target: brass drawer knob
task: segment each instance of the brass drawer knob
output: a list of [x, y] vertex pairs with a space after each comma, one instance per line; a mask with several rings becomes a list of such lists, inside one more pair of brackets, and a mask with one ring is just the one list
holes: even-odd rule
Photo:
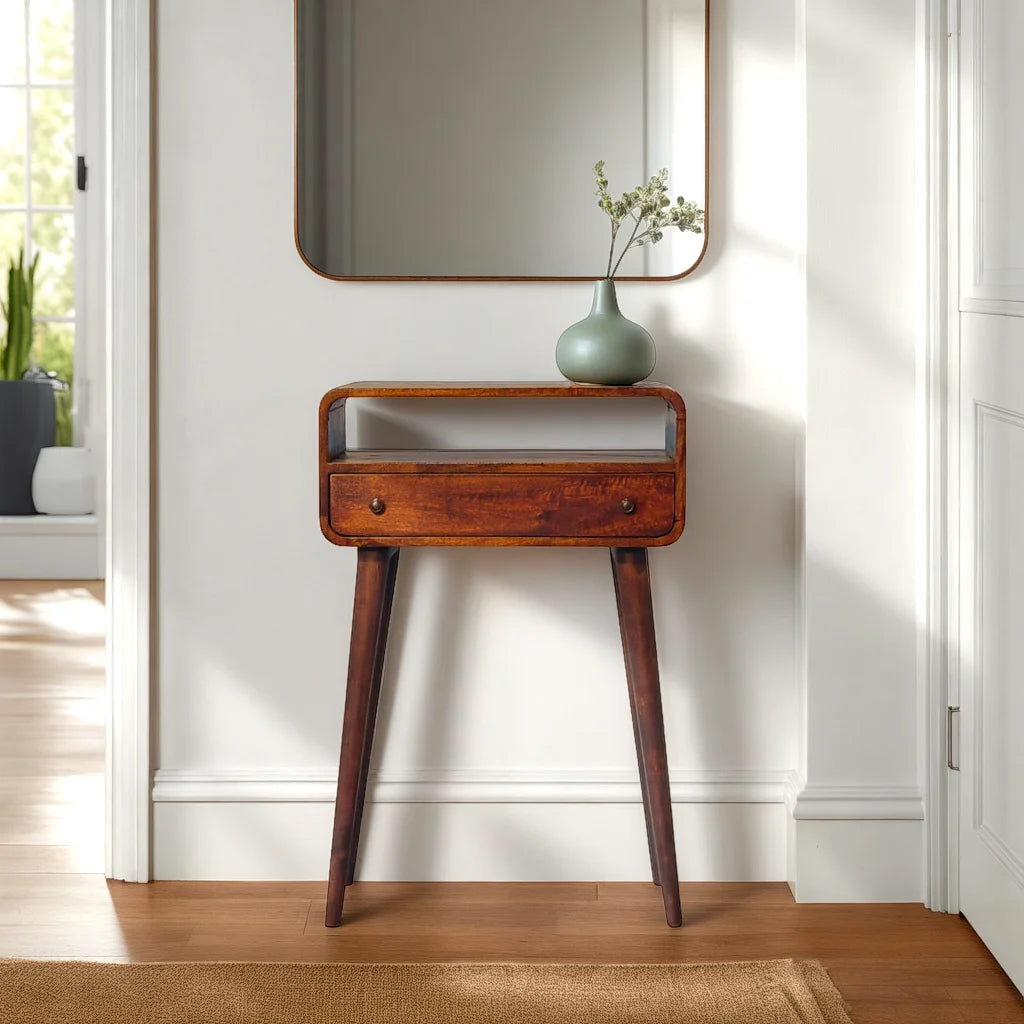
[[625, 498], [620, 502], [620, 506], [624, 514], [629, 515], [633, 514], [636, 509], [636, 502], [630, 498]]
[[380, 515], [384, 513], [386, 506], [383, 500], [378, 497], [373, 497], [369, 503], [369, 510], [375, 515]]

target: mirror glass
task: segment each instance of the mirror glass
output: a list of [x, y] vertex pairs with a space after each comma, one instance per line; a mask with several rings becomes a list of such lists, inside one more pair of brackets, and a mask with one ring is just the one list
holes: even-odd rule
[[[681, 195], [706, 210], [707, 0], [296, 0], [296, 239], [302, 255], [317, 272], [337, 278], [593, 278], [605, 276], [611, 235], [609, 217], [596, 205], [593, 165], [601, 159], [614, 198], [666, 167], [671, 198]], [[692, 270], [704, 252], [705, 234], [666, 229], [663, 241], [630, 250], [617, 277], [678, 277]]]

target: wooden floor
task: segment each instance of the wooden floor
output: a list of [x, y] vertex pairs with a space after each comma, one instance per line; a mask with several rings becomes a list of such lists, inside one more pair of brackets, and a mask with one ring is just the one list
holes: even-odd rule
[[103, 584], [99, 582], [0, 581], [0, 872], [41, 871], [103, 871], [103, 813], [105, 709]]
[[71, 873], [100, 853], [94, 776], [102, 773], [102, 640], [95, 637], [94, 605], [101, 599], [98, 588], [74, 584], [0, 584], [0, 956], [110, 960], [441, 961], [681, 962], [796, 957], [820, 959], [849, 1003], [856, 1024], [899, 1022], [1024, 1022], [1024, 1003], [964, 919], [929, 912], [919, 905], [796, 905], [784, 883], [683, 884], [684, 927], [665, 927], [659, 891], [649, 883], [357, 883], [349, 893], [341, 929], [324, 929], [326, 883], [108, 883], [97, 873]]

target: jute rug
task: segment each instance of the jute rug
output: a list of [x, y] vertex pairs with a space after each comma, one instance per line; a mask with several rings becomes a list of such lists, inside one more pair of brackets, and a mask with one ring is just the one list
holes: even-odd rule
[[542, 965], [162, 963], [136, 965], [0, 960], [0, 1019], [7, 1024], [629, 1024], [851, 1024], [840, 995], [819, 962], [794, 960], [688, 965]]

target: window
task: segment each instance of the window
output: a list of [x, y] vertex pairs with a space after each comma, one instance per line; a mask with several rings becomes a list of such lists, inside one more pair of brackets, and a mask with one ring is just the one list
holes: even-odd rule
[[[6, 272], [10, 259], [24, 243], [28, 262], [38, 253], [35, 302], [35, 340], [30, 361], [72, 385], [76, 377], [76, 335], [79, 325], [76, 280], [76, 0], [0, 0], [0, 272], [0, 293], [6, 294]], [[70, 444], [81, 431], [73, 426], [74, 389], [58, 393], [58, 443]]]

